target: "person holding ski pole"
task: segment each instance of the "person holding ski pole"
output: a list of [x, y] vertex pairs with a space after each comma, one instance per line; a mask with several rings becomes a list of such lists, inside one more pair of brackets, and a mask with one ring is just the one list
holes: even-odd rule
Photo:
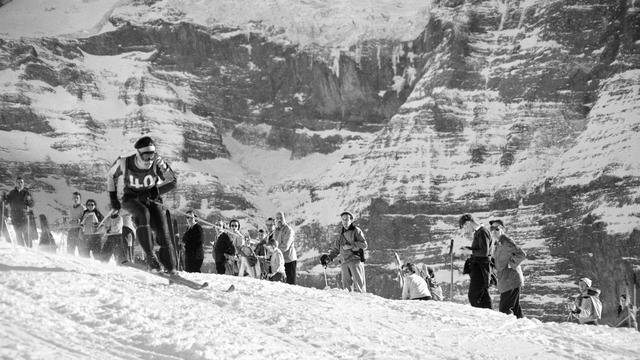
[[354, 215], [349, 211], [345, 211], [340, 214], [342, 226], [340, 230], [340, 236], [335, 241], [327, 254], [321, 256], [321, 263], [324, 267], [335, 258], [339, 256], [341, 264], [342, 282], [343, 288], [350, 291], [353, 284], [353, 291], [366, 293], [366, 285], [364, 265], [364, 251], [368, 246], [367, 242], [361, 229], [353, 224]]
[[30, 247], [32, 246], [29, 231], [29, 222], [28, 220], [30, 208], [34, 206], [34, 202], [31, 194], [25, 186], [24, 179], [18, 175], [15, 182], [15, 188], [3, 197], [3, 202], [10, 207], [10, 215], [15, 232], [18, 245]]
[[[151, 230], [155, 230], [162, 254], [168, 254], [160, 259], [165, 271], [171, 274], [176, 273], [176, 261], [167, 221], [160, 196], [174, 189], [177, 183], [177, 177], [166, 161], [157, 154], [155, 142], [148, 136], [144, 136], [134, 143], [135, 153], [124, 157], [119, 157], [113, 164], [108, 172], [107, 179], [107, 185], [112, 209], [118, 210], [122, 207], [131, 214], [136, 224], [136, 237], [145, 253], [148, 267], [152, 271], [160, 271], [161, 269], [158, 259], [152, 250], [154, 244]], [[121, 203], [118, 197], [116, 186], [118, 179], [123, 176], [124, 187]]]
[[464, 232], [468, 239], [472, 241], [471, 246], [464, 246], [463, 249], [472, 251], [470, 259], [470, 282], [468, 292], [468, 298], [472, 307], [485, 308], [492, 309], [491, 298], [489, 294], [490, 274], [490, 258], [492, 242], [490, 232], [481, 224], [477, 223], [473, 217], [469, 214], [465, 214], [459, 218], [459, 228]]

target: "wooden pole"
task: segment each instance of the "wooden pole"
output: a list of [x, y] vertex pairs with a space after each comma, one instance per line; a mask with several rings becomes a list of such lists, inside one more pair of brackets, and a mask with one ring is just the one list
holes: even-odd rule
[[451, 276], [450, 289], [450, 301], [453, 301], [453, 289], [454, 285], [453, 276], [453, 253], [454, 239], [452, 238], [450, 242], [450, 248], [449, 252], [450, 262], [450, 272]]

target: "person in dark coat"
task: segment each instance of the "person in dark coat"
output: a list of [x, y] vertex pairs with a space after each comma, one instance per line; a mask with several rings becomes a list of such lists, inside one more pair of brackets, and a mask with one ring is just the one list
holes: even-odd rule
[[226, 232], [224, 228], [224, 224], [220, 221], [215, 224], [215, 226], [218, 236], [214, 244], [212, 254], [215, 262], [216, 268], [216, 272], [219, 274], [225, 274], [227, 258], [235, 256], [235, 248], [229, 236]]
[[197, 221], [198, 216], [192, 210], [186, 211], [188, 228], [182, 238], [185, 248], [185, 270], [188, 272], [201, 272], [201, 267], [204, 259], [203, 238], [203, 231], [201, 226]]
[[466, 246], [462, 248], [472, 251], [470, 262], [470, 281], [468, 293], [468, 297], [470, 304], [474, 307], [492, 309], [491, 298], [489, 294], [490, 274], [490, 257], [492, 241], [489, 231], [481, 224], [477, 223], [470, 214], [465, 214], [459, 220], [459, 225], [460, 229], [464, 229], [465, 234], [472, 242], [471, 246]]
[[32, 245], [30, 237], [28, 233], [29, 226], [28, 219], [30, 209], [35, 204], [29, 191], [26, 187], [22, 177], [16, 177], [15, 187], [9, 193], [3, 196], [3, 205], [5, 201], [10, 208], [10, 213], [13, 226], [16, 234], [16, 238], [18, 245], [31, 247]]

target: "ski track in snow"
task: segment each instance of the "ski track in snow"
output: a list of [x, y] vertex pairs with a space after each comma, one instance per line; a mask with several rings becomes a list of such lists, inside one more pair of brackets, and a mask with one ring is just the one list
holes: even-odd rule
[[[135, 269], [100, 263], [96, 261], [17, 247], [2, 241], [0, 249], [0, 310], [2, 314], [0, 336], [0, 357], [8, 359], [216, 359], [224, 358], [333, 359], [418, 359], [431, 358], [454, 359], [574, 358], [595, 359], [640, 359], [640, 333], [627, 329], [613, 329], [606, 326], [591, 327], [565, 323], [545, 323], [529, 319], [518, 320], [495, 311], [476, 309], [455, 303], [390, 300], [370, 294], [349, 293], [337, 289], [321, 290], [251, 279], [208, 274], [183, 274], [189, 279], [209, 282], [210, 287], [197, 291], [178, 285], [169, 285], [165, 279]], [[231, 283], [235, 285], [236, 291], [225, 293]]]

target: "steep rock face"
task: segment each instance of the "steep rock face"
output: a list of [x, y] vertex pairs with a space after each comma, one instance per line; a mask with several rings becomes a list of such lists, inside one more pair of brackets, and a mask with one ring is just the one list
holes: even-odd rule
[[[325, 251], [338, 232], [338, 213], [347, 208], [354, 212], [370, 243], [367, 273], [369, 291], [387, 297], [400, 297], [392, 255], [396, 250], [404, 261], [429, 263], [436, 269], [438, 280], [449, 282], [449, 245], [454, 241], [454, 300], [466, 302], [467, 282], [460, 270], [465, 254], [456, 249], [469, 243], [458, 234], [457, 218], [469, 211], [482, 221], [504, 218], [510, 234], [528, 251], [522, 302], [528, 315], [548, 320], [565, 320], [564, 299], [576, 292], [575, 279], [587, 275], [604, 290], [605, 316], [611, 318], [615, 297], [636, 281], [638, 271], [638, 148], [639, 10], [633, 2], [600, 0], [534, 1], [439, 1], [434, 5], [424, 32], [411, 41], [367, 39], [345, 50], [296, 46], [232, 26], [192, 24], [181, 14], [167, 10], [161, 20], [142, 21], [117, 13], [110, 20], [116, 30], [76, 41], [49, 39], [0, 42], [0, 74], [3, 140], [0, 181], [9, 188], [15, 173], [27, 174], [40, 195], [53, 194], [63, 185], [104, 197], [104, 171], [117, 156], [129, 151], [135, 138], [148, 133], [159, 139], [160, 150], [180, 175], [180, 188], [165, 199], [170, 206], [196, 208], [208, 219], [239, 217], [254, 227], [277, 210], [285, 210], [297, 231], [301, 284], [324, 287], [323, 276], [319, 275], [316, 254]], [[142, 15], [153, 2], [137, 2], [131, 5]], [[339, 284], [335, 269], [330, 269], [329, 283]], [[50, 207], [63, 210], [65, 202], [56, 198]]]
[[[468, 240], [457, 237], [456, 218], [470, 211], [483, 221], [500, 217], [506, 220], [510, 232], [529, 254], [523, 300], [530, 315], [555, 320], [564, 320], [564, 299], [576, 290], [574, 281], [581, 276], [591, 276], [604, 291], [605, 319], [611, 319], [617, 295], [631, 287], [636, 273], [638, 215], [632, 210], [638, 203], [638, 161], [631, 155], [638, 151], [638, 101], [637, 96], [638, 38], [634, 21], [639, 13], [624, 2], [573, 1], [511, 3], [478, 2], [452, 8], [435, 9], [422, 41], [423, 74], [405, 103], [362, 155], [344, 159], [340, 166], [347, 185], [338, 197], [344, 199], [342, 205], [366, 216], [359, 223], [368, 230], [373, 252], [386, 253], [379, 262], [388, 275], [391, 250], [399, 250], [407, 261], [427, 261], [444, 271], [450, 239], [466, 244]], [[317, 198], [333, 192], [332, 177], [321, 179]], [[605, 242], [620, 244], [624, 251], [601, 249]], [[398, 296], [395, 287], [382, 285], [384, 296]], [[598, 216], [607, 216], [609, 221], [597, 222]], [[465, 256], [457, 252], [454, 256], [461, 261]]]

